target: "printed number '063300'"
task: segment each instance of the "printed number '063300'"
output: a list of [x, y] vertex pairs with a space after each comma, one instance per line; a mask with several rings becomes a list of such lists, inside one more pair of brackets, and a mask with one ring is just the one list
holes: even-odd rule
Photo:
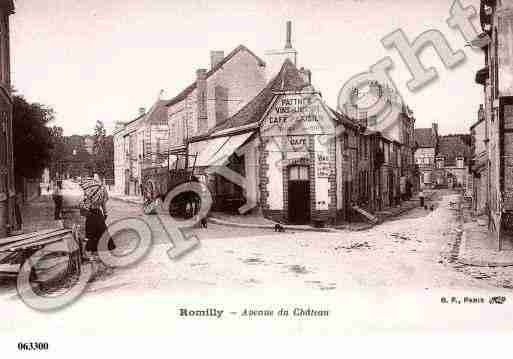
[[23, 351], [39, 351], [48, 350], [49, 348], [49, 344], [45, 342], [28, 342], [22, 343], [24, 342], [19, 342], [18, 345], [18, 350]]

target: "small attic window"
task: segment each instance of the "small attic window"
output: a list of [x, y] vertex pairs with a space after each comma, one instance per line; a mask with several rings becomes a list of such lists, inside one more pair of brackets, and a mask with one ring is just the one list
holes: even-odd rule
[[437, 157], [436, 160], [436, 167], [439, 169], [444, 168], [444, 157]]

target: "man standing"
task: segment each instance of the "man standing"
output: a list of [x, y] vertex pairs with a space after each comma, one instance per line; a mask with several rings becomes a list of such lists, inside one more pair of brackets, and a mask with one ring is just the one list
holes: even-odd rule
[[53, 192], [52, 196], [54, 203], [55, 207], [54, 218], [56, 220], [60, 220], [61, 218], [62, 206], [63, 201], [62, 192], [62, 182], [61, 180], [57, 180]]
[[419, 193], [420, 207], [424, 207], [425, 196], [423, 190], [421, 189]]

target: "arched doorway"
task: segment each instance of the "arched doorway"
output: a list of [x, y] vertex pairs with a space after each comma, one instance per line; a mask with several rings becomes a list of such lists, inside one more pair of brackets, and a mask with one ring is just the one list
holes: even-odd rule
[[302, 224], [310, 222], [310, 184], [308, 172], [308, 166], [300, 165], [293, 165], [288, 168], [288, 215], [290, 223], [298, 224]]

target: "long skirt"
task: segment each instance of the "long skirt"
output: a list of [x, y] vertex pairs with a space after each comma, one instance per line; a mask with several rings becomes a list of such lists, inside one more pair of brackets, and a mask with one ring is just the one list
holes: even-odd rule
[[86, 250], [95, 253], [98, 251], [98, 244], [104, 233], [107, 233], [109, 239], [108, 246], [108, 250], [112, 250], [116, 248], [113, 241], [109, 236], [107, 226], [105, 222], [105, 218], [100, 209], [94, 209], [90, 210], [87, 216], [85, 225], [87, 242], [86, 245]]

